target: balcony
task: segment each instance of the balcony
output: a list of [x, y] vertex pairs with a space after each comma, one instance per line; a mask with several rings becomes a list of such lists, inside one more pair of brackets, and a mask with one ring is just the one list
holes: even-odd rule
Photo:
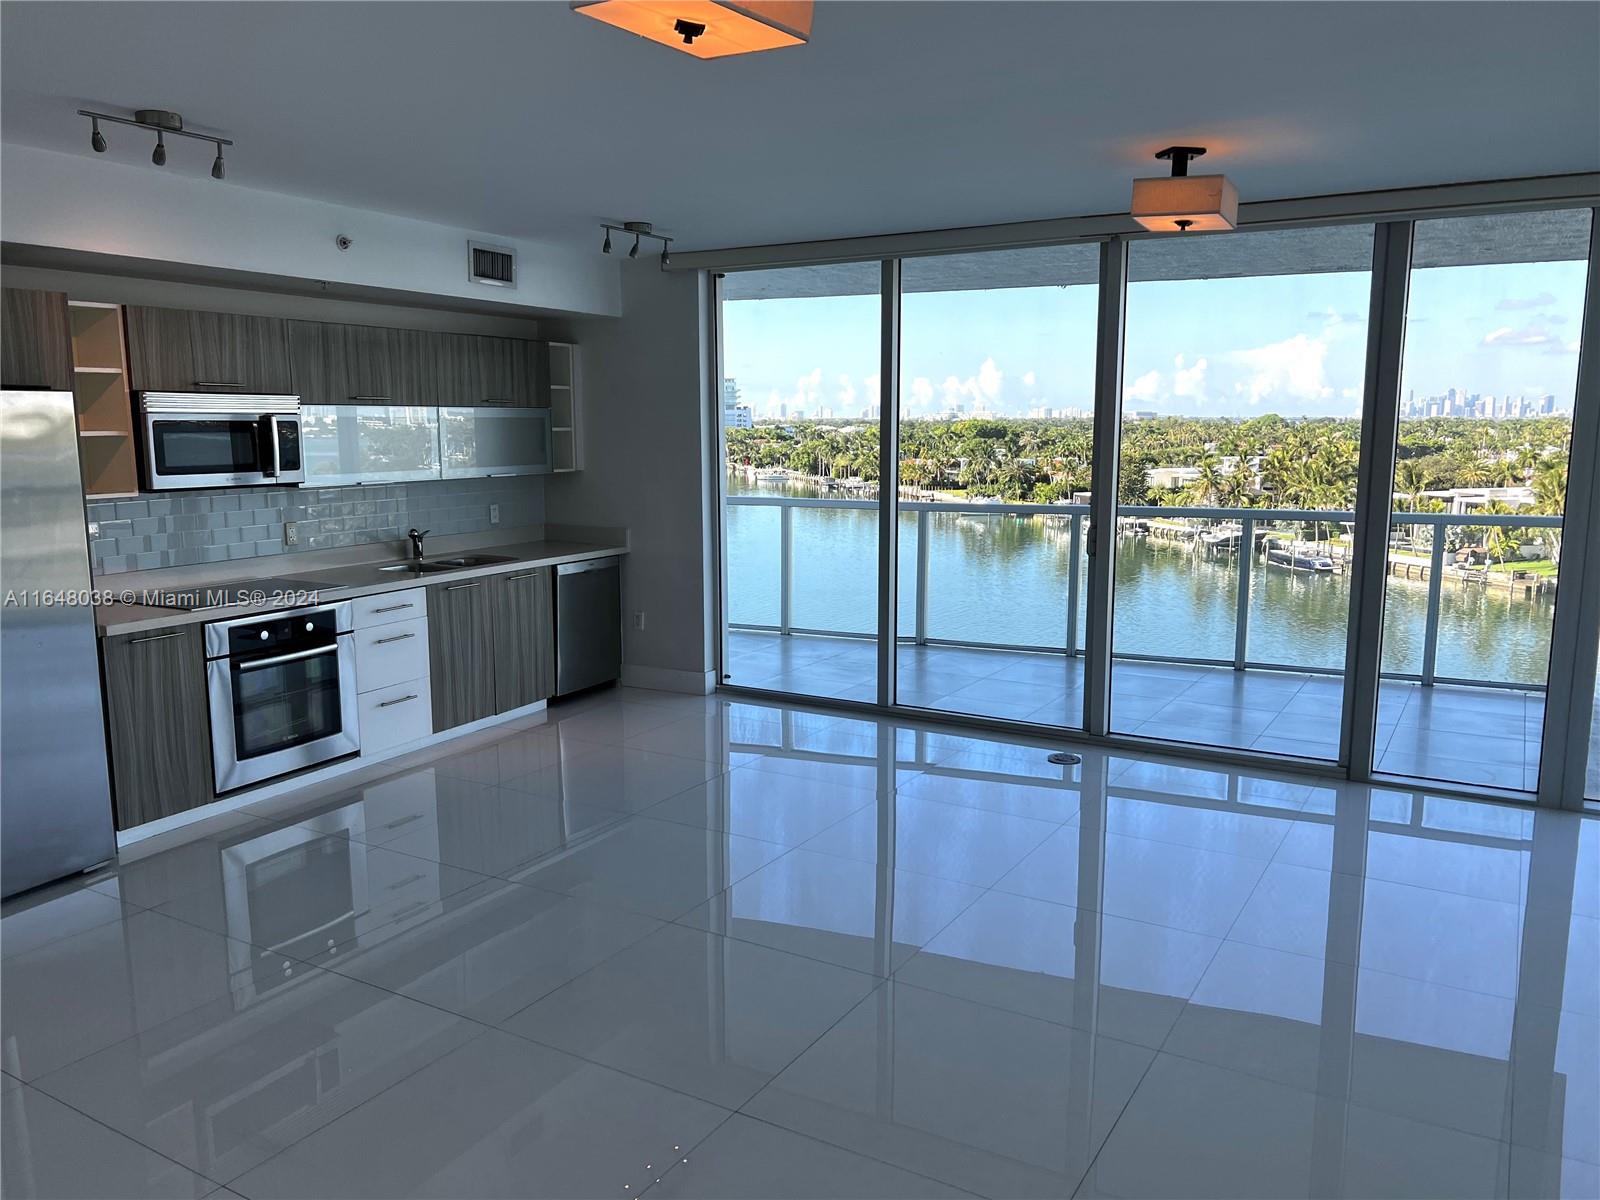
[[[1119, 568], [1113, 640], [1112, 732], [1318, 759], [1337, 759], [1346, 621], [1350, 512], [1128, 505], [1119, 509]], [[1560, 517], [1528, 514], [1394, 513], [1391, 522], [1387, 614], [1376, 748], [1380, 772], [1518, 790], [1537, 787], [1553, 580], [1498, 564], [1495, 570], [1453, 565], [1453, 543], [1491, 541], [1496, 531], [1560, 528]], [[899, 703], [933, 711], [1081, 728], [1088, 506], [900, 502], [900, 582], [897, 675]], [[876, 543], [876, 500], [729, 495], [729, 683], [757, 688], [867, 702], [876, 699], [874, 565], [854, 563], [850, 546]], [[1000, 563], [988, 548], [1013, 543], [1023, 524], [1035, 534], [1031, 551]]]

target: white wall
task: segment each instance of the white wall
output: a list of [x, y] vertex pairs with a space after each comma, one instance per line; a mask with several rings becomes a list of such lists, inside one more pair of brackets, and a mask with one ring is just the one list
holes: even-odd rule
[[[601, 257], [597, 247], [568, 247], [504, 237], [245, 187], [233, 179], [217, 182], [208, 176], [8, 144], [0, 148], [0, 239], [9, 242], [471, 300], [478, 303], [614, 316], [621, 311], [618, 259]], [[466, 243], [469, 237], [512, 247], [518, 252], [518, 288], [504, 290], [468, 282]], [[334, 244], [339, 233], [353, 238], [354, 246], [343, 253]]]
[[[631, 551], [624, 565], [625, 681], [675, 690], [708, 690], [712, 685], [712, 613], [717, 593], [711, 575], [714, 508], [703, 463], [708, 438], [705, 351], [709, 305], [702, 276], [688, 272], [661, 272], [652, 262], [624, 262], [622, 318], [570, 322], [570, 333], [580, 346], [585, 453], [583, 472], [547, 479], [546, 517], [550, 525], [628, 526]], [[645, 613], [645, 629], [633, 627], [636, 612]]]

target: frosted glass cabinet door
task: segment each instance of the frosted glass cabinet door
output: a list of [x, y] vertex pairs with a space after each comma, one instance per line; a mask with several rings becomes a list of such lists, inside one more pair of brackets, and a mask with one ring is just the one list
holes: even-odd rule
[[446, 478], [461, 478], [548, 473], [551, 468], [551, 417], [548, 409], [476, 406], [478, 407], [440, 407], [442, 475]]
[[440, 479], [439, 434], [439, 410], [433, 407], [401, 406], [314, 405], [301, 407], [302, 443], [307, 487]]

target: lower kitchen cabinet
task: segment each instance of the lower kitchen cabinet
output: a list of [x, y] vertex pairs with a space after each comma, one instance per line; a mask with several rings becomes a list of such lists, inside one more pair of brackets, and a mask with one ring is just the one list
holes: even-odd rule
[[427, 589], [428, 635], [433, 727], [436, 732], [494, 715], [497, 711], [495, 666], [496, 652], [494, 628], [494, 578], [482, 577], [470, 581], [432, 584]]
[[553, 613], [553, 568], [541, 567], [494, 576], [494, 646], [496, 711], [501, 712], [552, 697], [555, 689], [555, 667]]
[[101, 640], [110, 737], [117, 828], [125, 829], [212, 802], [214, 796], [205, 665], [201, 625], [193, 624], [173, 629], [110, 636]]
[[358, 696], [358, 707], [362, 755], [376, 755], [402, 745], [411, 746], [434, 733], [432, 713], [430, 677], [424, 675], [419, 678], [360, 692]]

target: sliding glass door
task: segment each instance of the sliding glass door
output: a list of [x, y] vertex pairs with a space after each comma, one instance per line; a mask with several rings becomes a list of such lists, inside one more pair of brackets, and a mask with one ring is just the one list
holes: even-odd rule
[[1387, 572], [1382, 667], [1374, 767], [1378, 772], [1522, 791], [1537, 789], [1555, 611], [1590, 232], [1588, 210], [1428, 220], [1415, 225]]
[[875, 701], [877, 620], [880, 266], [875, 263], [731, 273], [723, 280], [720, 325], [724, 563], [726, 620], [723, 683], [832, 699]]
[[[1582, 337], [1592, 213], [1578, 209], [1393, 222], [1383, 227], [1383, 246], [1412, 246], [1409, 276], [1372, 277], [1378, 227], [1361, 223], [1127, 240], [1125, 291], [1114, 290], [1123, 256], [1092, 242], [902, 259], [734, 272], [722, 278], [718, 331], [724, 684], [815, 698], [1288, 759], [1339, 761], [1343, 715], [1372, 716], [1373, 755], [1344, 765], [1355, 777], [1398, 775], [1553, 798], [1543, 728], [1570, 728], [1575, 776], [1589, 710], [1549, 668], [1562, 573], [1569, 477], [1592, 485], [1600, 464], [1572, 447]], [[894, 628], [880, 628], [880, 580], [890, 580], [881, 521], [894, 521]], [[1101, 499], [1108, 528], [1094, 529], [1094, 478], [1115, 454], [1118, 495]], [[885, 436], [893, 434], [896, 491], [880, 490]], [[892, 638], [893, 693], [879, 695], [882, 641]], [[1357, 519], [1357, 493], [1387, 507], [1390, 521]], [[1363, 430], [1387, 429], [1394, 418], [1395, 445], [1362, 446]], [[1585, 795], [1600, 799], [1600, 751], [1593, 751]], [[1092, 547], [1114, 558], [1114, 572], [1096, 571]], [[1111, 322], [1117, 294], [1126, 302], [1120, 338]], [[1369, 648], [1351, 645], [1352, 628], [1373, 629]], [[1356, 695], [1347, 660], [1371, 691]], [[899, 278], [899, 296], [882, 296], [883, 280]], [[1120, 362], [1121, 393], [1104, 383]], [[1354, 581], [1371, 584], [1357, 611]], [[899, 362], [886, 387], [881, 364]]]
[[1139, 242], [1130, 245], [1121, 430], [1110, 725], [1114, 733], [1320, 759], [1337, 759], [1347, 633], [1373, 234], [1370, 224]]
[[899, 621], [896, 670], [898, 703], [942, 712], [1082, 728], [1087, 523], [1092, 457], [1098, 251], [1092, 244], [1057, 247], [911, 259], [902, 263], [901, 380], [899, 407]]

